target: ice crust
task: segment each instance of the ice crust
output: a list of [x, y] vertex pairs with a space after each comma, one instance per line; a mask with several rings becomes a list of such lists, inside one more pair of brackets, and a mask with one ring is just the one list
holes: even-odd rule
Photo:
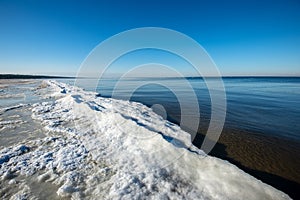
[[165, 120], [156, 114], [149, 108], [139, 103], [99, 97], [97, 93], [85, 91], [77, 87], [54, 81], [46, 81], [42, 84], [49, 86], [43, 89], [47, 98], [52, 98], [56, 100], [33, 104], [32, 109], [32, 118], [41, 122], [45, 128], [46, 138], [33, 140], [24, 144], [2, 149], [0, 153], [0, 172], [1, 180], [20, 188], [18, 192], [11, 197], [12, 199], [37, 198], [28, 185], [18, 183], [15, 176], [36, 177], [35, 181], [39, 183], [47, 182], [57, 186], [55, 191], [59, 198], [63, 197], [77, 199], [214, 199], [290, 199], [286, 194], [258, 180], [226, 161], [208, 155], [191, 144], [190, 135], [178, 126]]

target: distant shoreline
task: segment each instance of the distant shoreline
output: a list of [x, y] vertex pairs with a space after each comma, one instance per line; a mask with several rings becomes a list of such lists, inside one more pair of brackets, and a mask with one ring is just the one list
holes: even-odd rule
[[59, 79], [73, 79], [76, 77], [60, 76], [56, 76], [40, 75], [29, 75], [13, 74], [0, 74], [0, 79], [54, 79], [52, 78]]
[[[224, 79], [241, 78], [300, 78], [300, 76], [224, 76], [218, 77], [214, 76], [200, 77], [186, 76], [188, 77], [128, 77], [128, 79], [142, 79], [140, 78], [147, 79], [162, 79], [160, 78], [169, 79], [179, 79], [183, 78], [188, 79], [201, 79], [220, 78]], [[61, 76], [41, 75], [33, 75], [15, 74], [0, 74], [0, 79], [76, 79], [99, 79], [96, 77], [79, 77], [65, 76]], [[119, 77], [108, 77], [108, 79], [116, 79]]]

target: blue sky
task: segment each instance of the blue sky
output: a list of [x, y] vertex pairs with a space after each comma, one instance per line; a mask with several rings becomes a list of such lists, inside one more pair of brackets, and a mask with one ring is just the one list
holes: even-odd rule
[[[205, 48], [217, 65], [223, 75], [300, 75], [300, 3], [295, 0], [269, 1], [265, 0], [257, 1], [213, 1], [192, 1], [188, 0], [184, 1], [171, 0], [135, 1], [110, 0], [100, 1], [28, 0], [19, 1], [15, 0], [0, 0], [0, 73], [43, 74], [68, 75], [75, 75], [82, 62], [92, 49], [102, 41], [115, 34], [129, 29], [141, 27], [164, 27], [179, 31], [193, 38]], [[168, 55], [161, 59], [169, 59]], [[133, 59], [139, 59], [138, 55]]]

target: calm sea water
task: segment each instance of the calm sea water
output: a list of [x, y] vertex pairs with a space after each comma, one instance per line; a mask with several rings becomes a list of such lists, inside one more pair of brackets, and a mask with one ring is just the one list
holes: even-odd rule
[[[225, 127], [233, 128], [253, 132], [260, 134], [268, 134], [274, 136], [300, 141], [300, 78], [256, 77], [229, 77], [223, 79], [226, 95], [227, 106]], [[180, 106], [175, 94], [183, 97], [185, 103], [189, 103], [192, 96], [192, 92], [190, 88], [186, 87], [180, 79], [174, 78], [165, 78], [147, 79], [130, 79], [123, 81], [118, 89], [118, 98], [122, 99], [129, 95], [131, 100], [141, 102], [151, 107], [154, 103], [164, 106], [170, 120], [178, 121], [180, 114]], [[209, 123], [211, 111], [211, 102], [210, 95], [204, 80], [200, 78], [189, 78], [188, 80], [198, 98], [200, 112], [200, 116], [193, 117], [201, 117], [200, 124], [200, 130], [205, 132]], [[106, 79], [99, 82], [96, 89], [102, 96], [111, 97], [113, 91], [117, 80]], [[87, 90], [93, 90], [92, 83], [98, 80], [81, 80], [79, 84]], [[141, 86], [134, 91], [133, 88], [137, 83]]]

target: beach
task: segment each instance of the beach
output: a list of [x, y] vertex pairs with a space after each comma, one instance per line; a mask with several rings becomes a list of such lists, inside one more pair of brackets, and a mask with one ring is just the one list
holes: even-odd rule
[[[24, 120], [24, 124], [28, 123], [32, 126], [37, 121], [36, 129], [38, 133], [33, 138], [25, 134], [14, 144], [2, 145], [0, 153], [1, 195], [7, 198], [24, 198], [35, 197], [40, 198], [47, 193], [42, 193], [41, 188], [45, 189], [52, 194], [51, 198], [66, 198], [141, 199], [145, 198], [150, 199], [222, 199], [226, 198], [233, 199], [249, 198], [254, 199], [289, 199], [288, 195], [264, 183], [224, 160], [210, 156], [193, 145], [189, 134], [173, 123], [165, 120], [150, 108], [140, 103], [100, 97], [94, 92], [89, 92], [77, 87], [54, 81], [38, 81], [30, 86], [32, 95], [38, 97], [19, 100], [16, 104], [2, 107], [1, 121], [5, 121], [2, 116], [15, 115], [19, 112], [23, 113], [26, 109], [31, 113], [31, 117], [34, 122]], [[17, 132], [22, 129], [18, 125], [19, 116], [4, 129], [8, 130], [12, 128]]]

